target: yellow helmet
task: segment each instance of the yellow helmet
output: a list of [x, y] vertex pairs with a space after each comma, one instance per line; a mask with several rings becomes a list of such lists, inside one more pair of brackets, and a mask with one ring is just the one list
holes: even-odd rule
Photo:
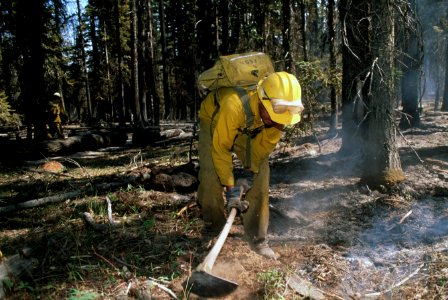
[[298, 123], [301, 119], [301, 113], [304, 108], [301, 99], [301, 87], [296, 77], [293, 75], [286, 72], [278, 72], [270, 74], [266, 79], [259, 82], [257, 89], [259, 98], [269, 115], [271, 120], [279, 124], [290, 125]]

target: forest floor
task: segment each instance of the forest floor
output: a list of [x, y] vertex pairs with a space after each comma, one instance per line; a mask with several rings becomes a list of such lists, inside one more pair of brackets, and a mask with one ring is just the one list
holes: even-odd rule
[[[448, 291], [448, 113], [433, 112], [429, 105], [424, 107], [421, 127], [400, 132], [397, 140], [406, 181], [393, 189], [374, 190], [360, 182], [357, 157], [341, 157], [337, 154], [341, 144], [340, 134], [326, 134], [328, 127], [318, 122], [315, 126], [317, 136], [302, 136], [278, 147], [271, 159], [271, 172], [269, 241], [278, 256], [278, 260], [268, 260], [254, 253], [242, 237], [239, 225], [234, 225], [211, 272], [240, 285], [233, 293], [220, 299], [399, 299], [447, 299]], [[88, 193], [92, 186], [125, 181], [130, 174], [147, 174], [162, 166], [171, 167], [185, 165], [189, 160], [190, 143], [184, 142], [169, 146], [127, 147], [113, 147], [36, 161], [2, 161], [0, 172], [0, 207], [73, 191], [86, 191], [77, 196], [49, 204], [0, 214], [0, 259], [3, 263], [26, 247], [30, 252], [22, 259], [33, 263], [21, 276], [4, 280], [3, 285], [7, 299], [203, 299], [185, 290], [183, 283], [205, 257], [216, 240], [216, 236], [205, 233], [194, 191], [167, 191], [162, 188], [155, 189], [130, 181], [119, 189], [111, 189]], [[47, 160], [57, 161], [64, 166], [63, 172], [52, 172], [43, 166]], [[94, 224], [85, 222], [86, 212], [92, 217]], [[106, 198], [112, 203], [109, 211]]]

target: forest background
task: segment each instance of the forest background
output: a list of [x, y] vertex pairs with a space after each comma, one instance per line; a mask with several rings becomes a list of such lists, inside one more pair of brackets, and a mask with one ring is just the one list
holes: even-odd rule
[[[365, 83], [370, 73], [363, 67], [371, 65], [374, 58], [365, 64], [371, 50], [375, 27], [367, 25], [374, 8], [369, 1], [313, 1], [309, 0], [259, 1], [152, 1], [127, 0], [87, 1], [42, 0], [29, 2], [9, 0], [1, 2], [0, 43], [1, 62], [0, 85], [1, 97], [20, 117], [22, 124], [35, 126], [39, 138], [39, 114], [55, 92], [60, 92], [63, 97], [63, 104], [72, 122], [131, 122], [136, 126], [158, 125], [161, 120], [195, 120], [201, 97], [195, 82], [199, 73], [210, 67], [219, 56], [250, 51], [260, 51], [269, 54], [274, 62], [276, 70], [285, 70], [297, 75], [302, 84], [308, 114], [321, 107], [322, 102], [334, 102], [333, 111], [345, 101], [354, 101], [343, 89], [356, 90], [355, 80]], [[446, 83], [447, 10], [445, 1], [412, 0], [380, 5], [390, 6], [393, 26], [393, 44], [388, 53], [393, 59], [393, 67], [387, 75], [395, 78], [396, 100], [401, 99], [399, 79], [405, 84], [403, 98], [414, 97], [413, 101], [419, 101], [423, 94], [430, 95], [438, 102]], [[350, 86], [343, 85], [343, 60], [351, 55], [359, 63], [347, 61], [351, 70]], [[443, 109], [447, 109], [447, 94], [445, 89]], [[415, 117], [415, 112], [408, 111], [404, 111]]]
[[[19, 1], [2, 1], [0, 30], [1, 56], [0, 91], [6, 121], [27, 126], [27, 140], [46, 138], [45, 110], [54, 92], [62, 94], [62, 105], [71, 122], [95, 124], [99, 122], [117, 122], [121, 126], [131, 124], [135, 129], [160, 124], [161, 120], [196, 120], [202, 96], [195, 83], [199, 73], [212, 66], [220, 55], [259, 50], [271, 56], [277, 70], [284, 70], [297, 75], [302, 86], [306, 121], [326, 110], [331, 112], [330, 130], [337, 128], [339, 111], [342, 111], [343, 151], [365, 151], [367, 158], [380, 151], [381, 166], [372, 173], [380, 173], [387, 169], [400, 169], [398, 156], [394, 147], [396, 130], [394, 122], [398, 109], [402, 111], [400, 124], [402, 128], [418, 126], [423, 94], [434, 96], [436, 110], [442, 97], [442, 110], [448, 109], [447, 6], [445, 1], [332, 1], [227, 1], [155, 1], [123, 0], [72, 2], [59, 0]], [[384, 143], [390, 144], [392, 150], [381, 150]], [[310, 126], [311, 122], [303, 122], [302, 127]], [[365, 147], [361, 150], [359, 139]]]

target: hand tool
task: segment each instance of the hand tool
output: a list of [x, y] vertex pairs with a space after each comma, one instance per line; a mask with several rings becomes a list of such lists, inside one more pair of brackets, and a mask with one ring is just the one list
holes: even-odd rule
[[195, 270], [183, 285], [188, 291], [202, 297], [220, 297], [228, 294], [234, 291], [238, 286], [238, 284], [232, 281], [227, 280], [212, 274], [211, 271], [218, 255], [227, 237], [234, 220], [237, 213], [237, 208], [232, 208], [224, 226], [218, 238], [213, 247], [204, 260]]

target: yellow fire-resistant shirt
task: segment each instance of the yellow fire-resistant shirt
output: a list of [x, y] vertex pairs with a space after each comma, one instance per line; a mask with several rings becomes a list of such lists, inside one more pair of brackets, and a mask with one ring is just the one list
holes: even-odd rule
[[[222, 185], [227, 186], [234, 186], [232, 155], [232, 150], [236, 153], [244, 165], [246, 165], [246, 148], [247, 136], [241, 132], [246, 126], [245, 114], [243, 105], [235, 89], [231, 88], [220, 88], [218, 92], [219, 109], [214, 117], [213, 116], [215, 109], [214, 96], [212, 91], [202, 103], [199, 114], [201, 121], [211, 124], [213, 117], [212, 131], [213, 129], [212, 157], [215, 168]], [[256, 91], [249, 92], [251, 110], [254, 117], [253, 126], [249, 129], [262, 128], [261, 132], [257, 134], [255, 138], [251, 139], [251, 163], [250, 170], [255, 173], [258, 173], [260, 163], [269, 156], [274, 149], [281, 137], [282, 132], [278, 129], [273, 127], [269, 128], [265, 128], [261, 118], [258, 105], [259, 101]]]

